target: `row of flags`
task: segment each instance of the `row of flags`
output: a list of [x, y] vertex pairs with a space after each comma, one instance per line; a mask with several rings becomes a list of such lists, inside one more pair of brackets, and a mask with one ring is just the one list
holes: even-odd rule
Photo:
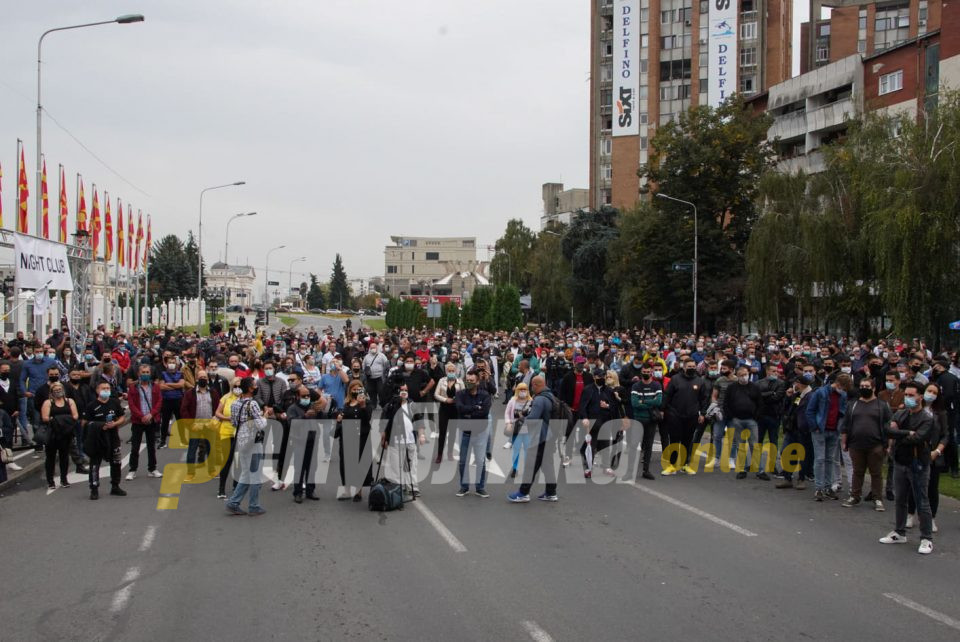
[[[123, 209], [121, 199], [117, 198], [117, 211], [116, 254], [114, 248], [113, 222], [109, 195], [104, 191], [104, 212], [101, 220], [100, 200], [94, 184], [91, 219], [88, 228], [86, 200], [82, 178], [78, 173], [78, 195], [76, 215], [77, 231], [89, 232], [92, 242], [92, 253], [94, 261], [99, 258], [102, 232], [103, 260], [108, 263], [115, 259], [120, 267], [129, 266], [135, 273], [141, 265], [146, 269], [152, 241], [151, 220], [147, 217], [145, 244], [141, 255], [141, 245], [144, 240], [143, 212], [138, 210], [138, 217], [135, 235], [132, 206], [127, 204], [127, 216], [126, 239], [123, 218]], [[28, 211], [29, 191], [24, 152], [21, 147], [19, 157], [18, 180], [18, 207], [16, 231], [23, 234], [28, 234]], [[66, 244], [68, 236], [67, 222], [68, 210], [65, 169], [59, 165], [59, 211], [57, 240]], [[46, 162], [43, 158], [41, 178], [42, 226], [42, 237], [50, 240], [49, 211]], [[3, 226], [2, 191], [2, 167], [0, 167], [0, 227]]]

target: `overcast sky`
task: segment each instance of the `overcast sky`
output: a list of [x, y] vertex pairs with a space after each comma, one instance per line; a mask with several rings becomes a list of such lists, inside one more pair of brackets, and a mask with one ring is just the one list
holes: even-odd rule
[[234, 213], [256, 210], [259, 215], [231, 225], [230, 256], [261, 268], [268, 248], [287, 244], [271, 256], [272, 267], [287, 270], [292, 258], [308, 256], [295, 270], [313, 271], [328, 279], [335, 251], [342, 253], [350, 277], [383, 275], [383, 248], [391, 235], [476, 235], [482, 244], [493, 243], [511, 217], [519, 217], [536, 230], [541, 210], [541, 183], [561, 180], [570, 186], [587, 187], [588, 143], [589, 4], [580, 0], [379, 0], [161, 0], [141, 2], [32, 0], [5, 3], [0, 50], [0, 151], [5, 226], [15, 225], [16, 138], [25, 140], [31, 196], [30, 223], [33, 232], [35, 148], [36, 42], [47, 28], [113, 18], [124, 13], [144, 13], [144, 24], [102, 26], [52, 34], [43, 41], [43, 105], [48, 112], [123, 178], [112, 173], [45, 116], [43, 137], [50, 188], [51, 217], [57, 209], [57, 163], [66, 165], [72, 229], [76, 171], [84, 174], [90, 210], [91, 183], [153, 216], [153, 237], [196, 229], [201, 188], [244, 179], [248, 185], [207, 193], [204, 199], [204, 255], [208, 261], [222, 258], [225, 220]]

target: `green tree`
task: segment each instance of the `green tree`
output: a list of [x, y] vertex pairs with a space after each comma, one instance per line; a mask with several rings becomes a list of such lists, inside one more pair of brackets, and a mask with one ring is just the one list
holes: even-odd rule
[[614, 321], [618, 297], [616, 282], [605, 282], [609, 246], [619, 235], [618, 220], [620, 212], [610, 207], [604, 207], [598, 211], [579, 211], [561, 242], [561, 252], [570, 265], [569, 286], [578, 322], [597, 323], [605, 327]]
[[531, 254], [536, 236], [520, 219], [511, 219], [507, 224], [504, 234], [496, 242], [494, 246], [496, 253], [491, 262], [490, 272], [494, 284], [516, 284], [521, 291], [529, 291], [531, 276], [530, 262]]
[[166, 235], [154, 243], [150, 255], [150, 268], [149, 275], [151, 295], [156, 295], [161, 303], [180, 297], [196, 297], [196, 262], [188, 263], [183, 242], [176, 235]]
[[307, 305], [309, 309], [324, 309], [326, 305], [324, 292], [318, 281], [316, 274], [310, 273], [310, 284], [306, 295]]
[[[725, 321], [735, 324], [743, 314], [743, 296], [745, 285], [744, 254], [747, 241], [757, 216], [755, 206], [760, 177], [772, 166], [773, 149], [765, 142], [770, 119], [746, 108], [738, 94], [717, 107], [697, 106], [681, 114], [679, 120], [659, 127], [651, 142], [650, 160], [640, 167], [639, 175], [659, 192], [695, 204], [698, 214], [699, 260], [698, 282], [700, 315], [706, 328], [713, 329]], [[655, 197], [651, 203], [652, 210], [639, 209], [636, 213], [640, 220], [632, 222], [629, 245], [643, 252], [644, 258], [633, 278], [637, 281], [625, 289], [630, 305], [641, 306], [663, 317], [679, 312], [688, 320], [692, 315], [692, 279], [687, 271], [674, 275], [673, 263], [691, 262], [693, 255], [693, 209], [683, 203]], [[621, 283], [629, 276], [618, 276], [615, 280]]]
[[441, 315], [437, 323], [438, 327], [446, 328], [452, 326], [456, 328], [460, 326], [460, 310], [456, 303], [449, 301], [441, 305]]
[[496, 286], [493, 296], [493, 303], [490, 313], [490, 323], [487, 329], [494, 330], [513, 330], [523, 326], [523, 317], [519, 291], [515, 286], [509, 285]]
[[493, 288], [482, 286], [478, 286], [473, 292], [470, 297], [469, 304], [469, 308], [465, 308], [463, 320], [463, 326], [472, 329], [489, 329], [491, 325], [491, 313], [493, 306]]
[[346, 273], [343, 266], [341, 255], [338, 252], [335, 256], [329, 287], [329, 298], [331, 305], [335, 305], [342, 309], [351, 305], [351, 296]]
[[572, 276], [570, 265], [564, 256], [561, 248], [563, 235], [566, 231], [565, 225], [553, 224], [538, 235], [529, 262], [531, 272], [530, 291], [533, 309], [540, 320], [548, 322], [569, 321], [571, 302], [570, 284]]
[[[187, 231], [187, 240], [184, 246], [184, 259], [187, 265], [192, 267], [187, 272], [187, 280], [182, 285], [183, 296], [189, 298], [196, 298], [196, 294], [198, 290], [197, 283], [198, 248], [192, 233], [192, 231]], [[204, 262], [201, 267], [202, 288], [206, 287], [206, 267]]]

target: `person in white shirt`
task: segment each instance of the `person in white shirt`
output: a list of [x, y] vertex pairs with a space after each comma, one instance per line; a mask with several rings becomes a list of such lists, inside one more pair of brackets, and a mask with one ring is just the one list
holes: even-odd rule
[[408, 399], [408, 389], [405, 382], [400, 386], [397, 396], [388, 403], [384, 411], [384, 416], [388, 418], [381, 433], [382, 464], [385, 478], [402, 486], [405, 494], [409, 491], [415, 498], [420, 496], [417, 466], [417, 445], [426, 444], [426, 437], [422, 426], [415, 428], [413, 420], [413, 412]]

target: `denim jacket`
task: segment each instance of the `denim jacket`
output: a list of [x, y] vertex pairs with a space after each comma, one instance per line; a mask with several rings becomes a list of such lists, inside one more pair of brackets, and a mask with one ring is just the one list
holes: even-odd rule
[[[817, 389], [811, 394], [805, 410], [807, 422], [812, 432], [821, 432], [825, 430], [830, 401], [830, 395], [833, 388], [829, 385], [824, 385]], [[847, 400], [847, 395], [845, 391], [840, 391], [839, 409], [836, 428], [839, 434], [846, 412]]]

